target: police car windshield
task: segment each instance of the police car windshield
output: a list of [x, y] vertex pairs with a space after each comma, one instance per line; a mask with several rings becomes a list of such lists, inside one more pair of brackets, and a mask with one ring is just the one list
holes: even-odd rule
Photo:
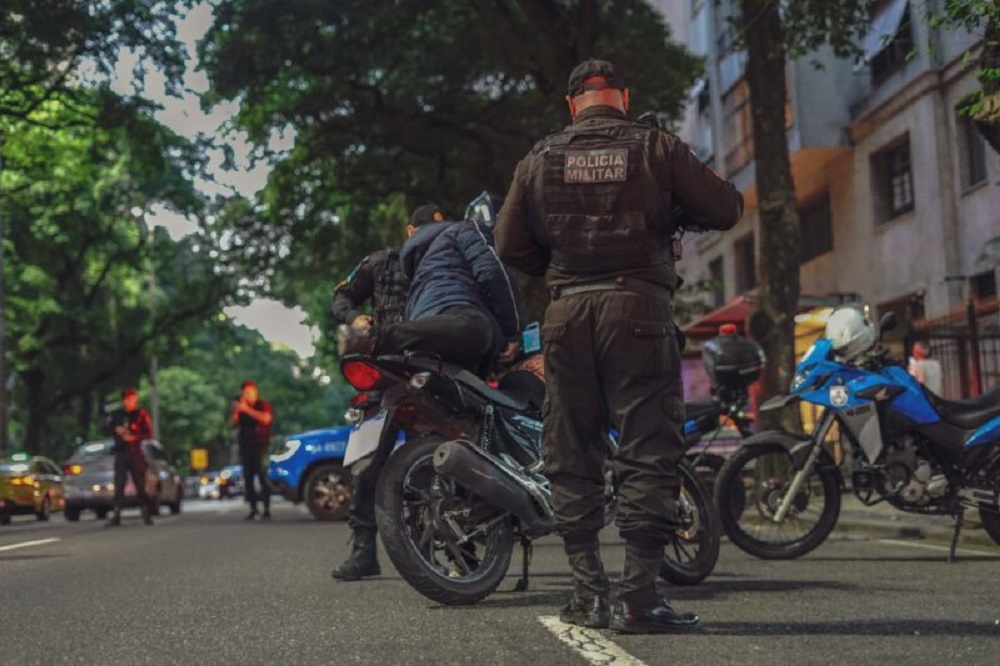
[[113, 446], [113, 441], [109, 440], [98, 442], [92, 442], [81, 445], [75, 454], [77, 458], [85, 460], [97, 458], [111, 454]]

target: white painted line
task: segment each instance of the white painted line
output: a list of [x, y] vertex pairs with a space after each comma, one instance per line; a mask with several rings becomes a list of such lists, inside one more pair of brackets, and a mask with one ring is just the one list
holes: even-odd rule
[[[918, 548], [922, 548], [946, 553], [950, 552], [950, 548], [942, 546], [920, 543], [911, 541], [888, 539], [879, 539], [879, 542], [894, 545], [908, 546]], [[989, 550], [979, 550], [963, 548], [957, 548], [955, 553], [978, 554], [976, 555], [990, 554]]]
[[19, 543], [0, 547], [0, 552], [5, 551], [34, 546], [43, 545], [60, 541], [60, 538], [47, 538], [49, 539], [44, 539]]
[[597, 630], [563, 623], [557, 616], [539, 616], [538, 620], [559, 639], [585, 660], [588, 664], [619, 666], [647, 666], [644, 662], [627, 653], [619, 646], [608, 639]]

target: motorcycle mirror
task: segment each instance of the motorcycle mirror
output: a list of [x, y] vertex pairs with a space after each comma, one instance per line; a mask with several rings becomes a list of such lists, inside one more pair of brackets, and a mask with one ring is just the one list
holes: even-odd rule
[[897, 327], [897, 319], [895, 314], [893, 311], [889, 311], [882, 316], [879, 323], [879, 327], [880, 335], [882, 335], [893, 330]]

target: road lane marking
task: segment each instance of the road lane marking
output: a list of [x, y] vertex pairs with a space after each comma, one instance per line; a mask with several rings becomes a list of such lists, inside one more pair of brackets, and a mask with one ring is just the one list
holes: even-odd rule
[[43, 545], [60, 541], [60, 538], [49, 538], [45, 539], [24, 542], [0, 547], [0, 552], [34, 546]]
[[646, 666], [645, 662], [638, 659], [626, 652], [619, 646], [608, 639], [597, 630], [564, 623], [556, 616], [539, 616], [538, 620], [561, 641], [567, 645], [587, 662], [591, 664], [609, 666]]
[[[950, 551], [950, 547], [939, 546], [902, 540], [886, 539], [879, 539], [880, 542], [893, 545], [899, 545], [925, 549], [948, 553]], [[981, 550], [962, 548], [957, 548], [955, 553], [978, 554], [976, 555], [990, 554], [989, 550]]]

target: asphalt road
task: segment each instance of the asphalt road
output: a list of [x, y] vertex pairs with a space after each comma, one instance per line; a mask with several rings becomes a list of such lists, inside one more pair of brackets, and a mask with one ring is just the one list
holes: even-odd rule
[[[717, 572], [701, 586], [670, 590], [680, 606], [702, 614], [703, 632], [686, 636], [620, 636], [607, 632], [574, 632], [553, 618], [570, 590], [559, 542], [546, 538], [536, 548], [531, 591], [512, 592], [520, 557], [516, 555], [510, 576], [499, 592], [474, 608], [441, 608], [415, 594], [397, 575], [382, 553], [383, 577], [359, 583], [336, 583], [328, 573], [349, 551], [347, 525], [315, 523], [302, 508], [280, 503], [271, 522], [244, 523], [241, 502], [188, 502], [181, 517], [165, 517], [149, 529], [131, 514], [121, 529], [109, 530], [90, 516], [71, 524], [56, 515], [48, 525], [21, 519], [0, 530], [0, 663], [5, 664], [341, 664], [540, 664], [995, 664], [1000, 663], [1000, 549], [961, 550], [959, 562], [948, 564], [940, 545], [869, 537], [836, 537], [809, 556], [792, 562], [760, 562], [725, 542]], [[609, 531], [604, 550], [609, 571], [620, 571], [623, 545]]]

